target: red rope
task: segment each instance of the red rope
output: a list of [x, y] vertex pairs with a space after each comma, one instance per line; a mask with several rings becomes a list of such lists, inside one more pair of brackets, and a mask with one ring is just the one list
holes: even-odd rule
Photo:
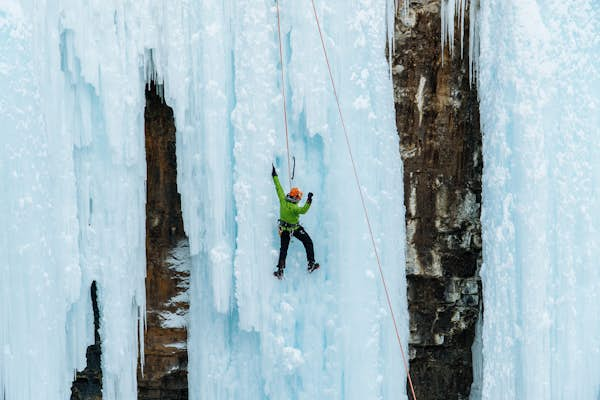
[[278, 37], [279, 41], [279, 49], [281, 68], [281, 84], [283, 104], [284, 124], [286, 136], [286, 144], [288, 167], [288, 173], [289, 185], [290, 189], [292, 180], [291, 175], [291, 164], [290, 160], [289, 139], [288, 127], [287, 118], [286, 99], [285, 92], [285, 78], [283, 56], [282, 41], [281, 37], [280, 16], [279, 2], [280, 1], [276, 0], [277, 16]]
[[385, 292], [387, 302], [391, 315], [397, 339], [400, 349], [413, 399], [416, 400], [416, 397], [406, 357], [402, 345], [397, 324], [390, 297], [389, 292], [383, 272], [380, 257], [378, 253], [376, 244], [361, 186], [348, 135], [341, 108], [339, 99], [334, 81], [328, 56], [318, 16], [315, 5], [314, 0], [311, 0], [314, 14], [318, 29], [331, 83], [335, 97], [342, 126], [345, 136], [346, 142], [352, 165], [357, 186], [360, 196], [374, 251], [377, 261], [380, 275]]

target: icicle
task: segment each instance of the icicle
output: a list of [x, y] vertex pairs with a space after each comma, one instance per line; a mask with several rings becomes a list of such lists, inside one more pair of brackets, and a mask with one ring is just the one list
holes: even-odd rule
[[464, 34], [464, 25], [465, 21], [464, 17], [467, 0], [459, 0], [459, 1], [456, 6], [460, 8], [459, 17], [460, 26], [461, 34], [461, 58], [463, 57], [464, 53], [463, 54]]
[[458, 18], [458, 22], [461, 28], [461, 57], [462, 55], [462, 50], [464, 35], [464, 13], [467, 0], [442, 0], [441, 5], [441, 10], [440, 14], [441, 18], [441, 31], [442, 53], [442, 61], [445, 47], [447, 41], [451, 56], [454, 56], [454, 45], [455, 23], [455, 19]]
[[[395, 43], [394, 39], [395, 33], [395, 20], [396, 14], [399, 8], [399, 0], [386, 0], [386, 28], [388, 48], [388, 55], [390, 75], [391, 78], [392, 64], [392, 57], [395, 51]], [[404, 9], [409, 0], [404, 0], [403, 7], [403, 12], [404, 14]]]
[[461, 60], [464, 54], [465, 10], [469, 8], [469, 77], [471, 84], [477, 71], [479, 42], [477, 26], [477, 11], [479, 7], [479, 0], [442, 0], [440, 13], [441, 23], [442, 62], [444, 62], [444, 55], [447, 43], [451, 57], [454, 56], [455, 23], [457, 18], [460, 29], [460, 48]]
[[474, 82], [479, 69], [479, 20], [478, 16], [479, 10], [479, 0], [471, 0], [469, 7], [469, 78], [470, 85]]
[[[403, 14], [403, 17], [407, 17], [409, 9], [410, 1], [411, 0], [402, 0], [403, 2], [402, 10]], [[398, 8], [398, 4], [399, 0], [397, 0], [396, 8]]]
[[387, 42], [389, 73], [390, 79], [392, 79], [392, 68], [393, 58], [395, 47], [394, 37], [395, 29], [395, 20], [396, 12], [398, 8], [398, 0], [386, 0], [386, 24]]

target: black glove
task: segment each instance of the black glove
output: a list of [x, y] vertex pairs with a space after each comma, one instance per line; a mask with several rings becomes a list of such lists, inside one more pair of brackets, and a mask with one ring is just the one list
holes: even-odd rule
[[309, 192], [308, 195], [307, 202], [310, 203], [312, 202], [313, 193], [311, 192]]
[[272, 165], [272, 177], [278, 176], [277, 175], [277, 173], [273, 164]]

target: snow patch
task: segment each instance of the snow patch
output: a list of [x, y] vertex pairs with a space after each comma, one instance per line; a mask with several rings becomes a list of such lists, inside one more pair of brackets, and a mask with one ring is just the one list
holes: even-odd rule
[[419, 126], [423, 125], [422, 124], [423, 112], [424, 92], [424, 89], [426, 81], [425, 77], [421, 76], [420, 79], [418, 88], [415, 97], [416, 102], [419, 113]]

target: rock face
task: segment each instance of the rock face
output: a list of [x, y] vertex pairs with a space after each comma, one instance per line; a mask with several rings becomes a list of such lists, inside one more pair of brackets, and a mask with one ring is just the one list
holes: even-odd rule
[[[482, 163], [478, 105], [475, 87], [469, 85], [468, 60], [460, 58], [460, 44], [457, 38], [455, 57], [446, 52], [442, 65], [440, 34], [440, 0], [412, 0], [408, 16], [399, 14], [396, 21], [395, 54], [393, 60], [393, 72], [397, 121], [405, 172], [404, 182], [407, 232], [407, 273], [410, 322], [410, 368], [418, 400], [468, 399], [472, 380], [472, 361], [471, 348], [482, 299], [479, 272], [481, 261], [481, 237], [480, 216]], [[465, 50], [469, 39], [465, 37]], [[455, 37], [460, 38], [458, 28]]]
[[189, 303], [187, 292], [189, 281], [189, 250], [183, 227], [181, 212], [180, 196], [177, 190], [175, 128], [172, 111], [157, 94], [155, 85], [151, 84], [146, 93], [145, 126], [145, 136], [147, 167], [146, 239], [147, 276], [146, 280], [147, 318], [147, 328], [144, 339], [145, 356], [143, 371], [138, 370], [138, 398], [145, 400], [179, 400], [188, 398], [187, 377], [187, 339], [186, 322]]

